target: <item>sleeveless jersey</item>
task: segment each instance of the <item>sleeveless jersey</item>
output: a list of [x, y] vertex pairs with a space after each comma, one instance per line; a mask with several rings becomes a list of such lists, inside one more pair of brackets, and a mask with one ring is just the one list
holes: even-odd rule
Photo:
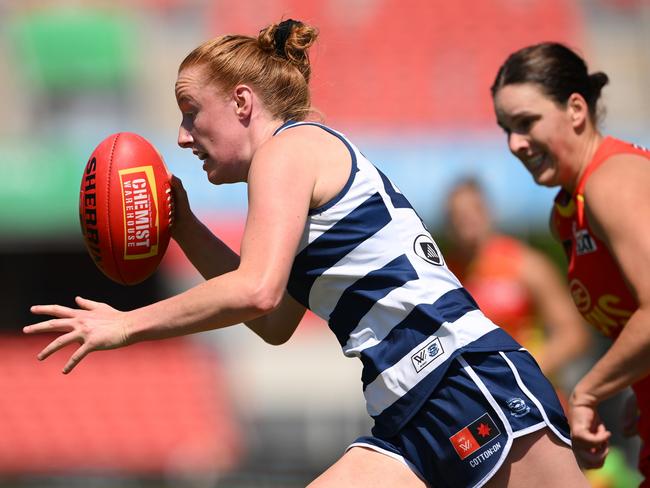
[[562, 243], [568, 259], [568, 279], [571, 295], [578, 309], [587, 322], [612, 339], [616, 338], [631, 315], [638, 308], [638, 304], [624, 280], [617, 262], [603, 242], [595, 236], [587, 221], [585, 210], [584, 187], [589, 176], [606, 160], [613, 155], [627, 153], [640, 155], [650, 159], [650, 152], [644, 149], [608, 136], [602, 142], [578, 184], [573, 195], [561, 189], [556, 197], [552, 217], [552, 223]]
[[[607, 336], [614, 339], [618, 336], [629, 318], [638, 307], [638, 303], [625, 283], [620, 269], [604, 243], [595, 236], [586, 219], [584, 189], [587, 180], [590, 174], [611, 156], [618, 154], [635, 154], [650, 159], [650, 151], [645, 149], [607, 136], [602, 142], [580, 181], [573, 195], [563, 190], [558, 193], [552, 215], [553, 223], [569, 260], [568, 275], [570, 290], [577, 307], [585, 319]], [[637, 404], [640, 412], [637, 428], [643, 442], [639, 456], [639, 469], [646, 479], [650, 479], [650, 375], [631, 385], [637, 397]]]
[[360, 358], [363, 366], [361, 378], [368, 412], [375, 420], [374, 435], [391, 436], [401, 428], [422, 405], [444, 374], [452, 359], [462, 352], [477, 351], [518, 350], [521, 346], [483, 315], [472, 298], [446, 266], [438, 247], [417, 214], [402, 193], [343, 135], [323, 125], [310, 122], [286, 122], [276, 133], [304, 124], [318, 126], [342, 141], [350, 152], [352, 165], [348, 181], [339, 194], [328, 203], [310, 211], [291, 271], [287, 288], [292, 297], [326, 321], [338, 340], [346, 356]]
[[448, 265], [476, 301], [485, 315], [501, 327], [535, 356], [535, 351], [542, 339], [543, 330], [536, 321], [532, 299], [529, 291], [522, 279], [522, 269], [524, 265], [524, 244], [512, 237], [497, 234], [489, 237], [469, 263], [454, 259], [453, 249], [448, 261]]

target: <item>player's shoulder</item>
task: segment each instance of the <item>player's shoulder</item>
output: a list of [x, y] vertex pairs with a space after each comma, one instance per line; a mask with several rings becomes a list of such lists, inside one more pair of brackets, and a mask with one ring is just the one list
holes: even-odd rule
[[284, 124], [281, 128], [277, 130], [274, 139], [314, 138], [330, 137], [338, 132], [325, 124], [315, 121], [301, 121], [299, 122], [289, 122]]
[[642, 156], [631, 153], [618, 153], [609, 157], [590, 175], [585, 184], [584, 193], [585, 211], [592, 229], [599, 238], [606, 240], [608, 235], [613, 229], [634, 226], [646, 211], [647, 189], [650, 185], [650, 161]]
[[645, 193], [650, 183], [650, 160], [642, 155], [634, 153], [615, 153], [610, 156], [595, 170], [589, 176], [585, 184], [584, 192], [587, 201], [597, 199], [610, 200], [613, 195], [638, 191]]
[[338, 155], [343, 151], [347, 152], [346, 144], [342, 135], [326, 126], [315, 123], [295, 123], [282, 128], [272, 137], [263, 144], [258, 151], [260, 156], [264, 157], [281, 158], [287, 160], [300, 161], [304, 162], [322, 159], [329, 160]]
[[300, 147], [308, 145], [318, 144], [331, 138], [332, 131], [325, 126], [313, 123], [287, 123], [277, 130], [274, 134], [263, 146], [274, 147], [293, 146]]

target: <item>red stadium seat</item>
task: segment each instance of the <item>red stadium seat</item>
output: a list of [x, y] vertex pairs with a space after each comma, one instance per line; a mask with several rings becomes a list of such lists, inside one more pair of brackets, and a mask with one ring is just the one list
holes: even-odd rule
[[137, 344], [125, 349], [92, 354], [69, 375], [62, 375], [60, 371], [68, 356], [63, 351], [40, 364], [35, 357], [50, 338], [5, 334], [0, 340], [3, 373], [0, 380], [0, 475], [67, 475], [90, 473], [171, 477], [187, 473], [214, 476], [233, 468], [241, 456], [241, 440], [238, 425], [231, 409], [228, 388], [220, 374], [218, 358], [206, 348], [187, 338]]
[[508, 0], [426, 0], [367, 2], [304, 2], [300, 0], [269, 0], [253, 8], [249, 2], [211, 2], [211, 35], [238, 32], [254, 33], [264, 24], [276, 19], [279, 11], [286, 18], [300, 19], [319, 27], [321, 39], [311, 53], [314, 66], [312, 84], [315, 106], [323, 110], [328, 122], [340, 126], [360, 126], [366, 129], [441, 129], [494, 127], [489, 89], [499, 66], [510, 52], [533, 42], [556, 40], [575, 46], [582, 42], [583, 21], [578, 3], [559, 0], [529, 0], [524, 2]]

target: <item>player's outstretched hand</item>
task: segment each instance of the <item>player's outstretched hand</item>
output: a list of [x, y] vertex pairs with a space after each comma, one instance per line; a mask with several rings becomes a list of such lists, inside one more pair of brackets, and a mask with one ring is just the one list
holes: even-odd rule
[[29, 334], [48, 332], [58, 332], [62, 334], [44, 348], [37, 356], [39, 360], [43, 360], [60, 349], [72, 343], [82, 344], [72, 355], [63, 369], [64, 374], [68, 373], [89, 353], [93, 351], [119, 348], [128, 344], [126, 313], [115, 309], [106, 304], [89, 300], [81, 297], [76, 297], [75, 302], [81, 308], [77, 309], [58, 305], [36, 305], [31, 307], [31, 312], [37, 315], [45, 315], [55, 317], [49, 320], [24, 327], [23, 332]]

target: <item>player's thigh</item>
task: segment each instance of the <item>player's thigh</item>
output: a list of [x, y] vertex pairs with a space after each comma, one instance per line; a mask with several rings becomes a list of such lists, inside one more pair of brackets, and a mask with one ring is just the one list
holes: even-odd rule
[[308, 488], [338, 488], [342, 487], [351, 488], [426, 488], [425, 483], [405, 464], [393, 458], [382, 453], [361, 447], [354, 447], [349, 450], [334, 464], [309, 485]]
[[545, 488], [552, 486], [578, 488], [588, 488], [589, 484], [578, 466], [572, 450], [565, 444], [559, 441], [549, 429], [545, 428], [536, 432], [520, 437], [515, 440], [505, 461], [497, 472], [484, 487], [489, 488], [500, 488], [504, 487], [519, 488]]

